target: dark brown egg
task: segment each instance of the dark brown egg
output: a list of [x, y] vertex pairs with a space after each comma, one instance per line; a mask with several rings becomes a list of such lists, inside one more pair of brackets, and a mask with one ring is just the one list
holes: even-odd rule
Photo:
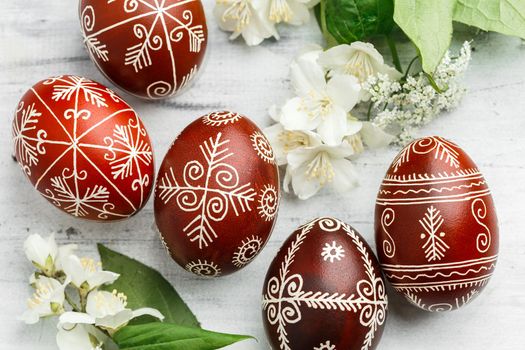
[[285, 242], [271, 264], [265, 280], [262, 303], [264, 324], [272, 349], [288, 350], [319, 349], [339, 349], [352, 350], [375, 349], [380, 340], [386, 319], [388, 302], [384, 283], [378, 263], [371, 249], [358, 232], [349, 225], [334, 218], [324, 217], [312, 221], [298, 228]]
[[211, 113], [198, 119], [185, 128], [174, 142], [166, 155], [159, 171], [155, 193], [155, 218], [163, 240], [170, 254], [177, 263], [189, 271], [202, 276], [213, 277], [234, 272], [248, 264], [265, 245], [272, 231], [277, 215], [280, 195], [278, 171], [271, 146], [259, 128], [246, 117], [236, 113], [224, 111]]

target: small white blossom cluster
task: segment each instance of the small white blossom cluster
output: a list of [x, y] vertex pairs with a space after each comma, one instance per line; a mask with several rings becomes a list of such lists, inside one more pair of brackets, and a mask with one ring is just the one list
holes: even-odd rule
[[57, 343], [59, 350], [107, 350], [111, 345], [110, 337], [134, 318], [143, 315], [150, 315], [162, 320], [163, 316], [158, 310], [147, 308], [132, 310], [127, 307], [126, 297], [123, 293], [102, 291], [98, 289], [102, 285], [111, 283], [119, 278], [119, 274], [102, 270], [101, 264], [89, 258], [80, 258], [74, 254], [77, 249], [77, 245], [70, 245], [58, 246], [53, 235], [45, 239], [36, 233], [28, 237], [24, 244], [25, 255], [37, 270], [30, 277], [29, 283], [34, 289], [34, 293], [27, 303], [28, 309], [20, 318], [28, 324], [35, 324], [42, 318], [54, 316], [59, 316], [58, 326]]
[[285, 23], [293, 25], [301, 25], [307, 23], [310, 18], [310, 9], [319, 3], [319, 0], [216, 0], [216, 5], [214, 10], [214, 14], [218, 22], [221, 29], [228, 32], [232, 32], [230, 39], [233, 40], [242, 35], [247, 45], [251, 46], [258, 45], [265, 39], [272, 37], [279, 39], [279, 35], [277, 30], [276, 25], [280, 23]]
[[456, 107], [464, 95], [466, 90], [461, 84], [460, 80], [467, 68], [471, 58], [471, 48], [469, 42], [465, 42], [461, 48], [459, 56], [452, 59], [448, 51], [431, 78], [422, 72], [415, 76], [408, 75], [399, 81], [383, 74], [370, 77], [363, 87], [371, 96], [376, 114], [372, 122], [379, 127], [398, 135], [395, 141], [399, 144], [405, 144], [412, 140], [413, 130], [428, 123], [443, 111], [448, 111]]
[[340, 45], [324, 51], [318, 46], [308, 48], [294, 59], [290, 68], [291, 80], [296, 96], [288, 100], [280, 109], [272, 108], [270, 114], [277, 123], [267, 128], [265, 132], [273, 147], [279, 165], [286, 165], [286, 172], [283, 187], [288, 192], [291, 185], [299, 198], [304, 199], [310, 198], [322, 188], [328, 185], [339, 192], [349, 190], [357, 184], [357, 177], [352, 161], [356, 157], [364, 150], [364, 146], [377, 147], [388, 145], [393, 137], [368, 121], [361, 121], [353, 115], [356, 106], [361, 102], [369, 100], [370, 94], [362, 88], [369, 78], [381, 74], [397, 80], [401, 74], [391, 67], [385, 64], [383, 58], [371, 43], [355, 42], [350, 45]]
[[299, 198], [306, 199], [314, 195], [322, 188], [329, 185], [338, 192], [349, 190], [357, 184], [357, 176], [352, 162], [366, 147], [373, 148], [385, 146], [393, 142], [403, 144], [412, 140], [412, 130], [427, 123], [442, 111], [451, 109], [459, 103], [465, 91], [459, 80], [468, 66], [471, 50], [468, 41], [464, 44], [457, 58], [451, 58], [448, 52], [432, 76], [421, 72], [416, 75], [402, 74], [385, 63], [383, 58], [371, 43], [355, 42], [350, 45], [339, 45], [324, 51], [318, 46], [308, 48], [294, 59], [290, 68], [291, 82], [297, 96], [290, 99], [279, 109], [272, 107], [269, 114], [277, 123], [264, 130], [273, 146], [279, 165], [287, 165], [283, 187], [288, 193], [290, 186]]

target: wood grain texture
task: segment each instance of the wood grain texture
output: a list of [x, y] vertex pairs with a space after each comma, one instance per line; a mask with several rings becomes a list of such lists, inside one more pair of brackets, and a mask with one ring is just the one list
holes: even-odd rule
[[[345, 195], [321, 194], [306, 203], [284, 195], [275, 231], [267, 247], [255, 261], [237, 274], [214, 280], [202, 280], [182, 270], [165, 253], [154, 228], [152, 201], [136, 216], [126, 221], [108, 224], [81, 221], [62, 213], [52, 206], [34, 190], [12, 158], [11, 123], [14, 110], [21, 95], [38, 80], [57, 74], [78, 74], [108, 84], [88, 58], [82, 44], [75, 1], [4, 0], [0, 16], [0, 114], [3, 125], [0, 129], [0, 181], [2, 185], [0, 201], [0, 266], [4, 267], [0, 279], [0, 349], [56, 349], [53, 321], [27, 327], [15, 319], [23, 310], [30, 290], [26, 283], [32, 267], [23, 259], [22, 244], [28, 233], [57, 231], [59, 243], [78, 243], [83, 253], [96, 257], [96, 242], [101, 242], [159, 269], [175, 286], [207, 329], [255, 335], [260, 341], [234, 345], [231, 349], [269, 349], [262, 326], [260, 306], [261, 291], [267, 267], [284, 240], [299, 225], [319, 215], [332, 215], [352, 224], [373, 247], [373, 218], [374, 200], [382, 178], [397, 149], [391, 148], [366, 153], [356, 163], [362, 179], [360, 187]], [[525, 45], [518, 39], [491, 34], [476, 37], [472, 66], [465, 79], [470, 91], [459, 108], [420, 131], [420, 135], [437, 134], [455, 141], [467, 151], [484, 173], [492, 189], [499, 217], [501, 238], [500, 256], [495, 275], [482, 295], [469, 306], [459, 311], [438, 315], [421, 312], [391, 293], [390, 313], [380, 349], [465, 349], [519, 349], [525, 342], [523, 320], [525, 309], [525, 242], [523, 236], [523, 220], [525, 184], [525, 99], [523, 95], [525, 83]], [[196, 84], [182, 96], [162, 102], [145, 102], [123, 95], [141, 116], [152, 137], [157, 167], [174, 137], [193, 119], [212, 110], [225, 108], [247, 114], [262, 127], [270, 123], [266, 108], [275, 103], [282, 103], [289, 94], [288, 63], [295, 53], [307, 42], [321, 42], [321, 36], [314, 21], [301, 28], [283, 27], [281, 42], [270, 41], [259, 47], [249, 48], [239, 41], [230, 44], [227, 34], [220, 32], [212, 15], [213, 1], [207, 0], [205, 4], [210, 32], [208, 57], [205, 68]]]

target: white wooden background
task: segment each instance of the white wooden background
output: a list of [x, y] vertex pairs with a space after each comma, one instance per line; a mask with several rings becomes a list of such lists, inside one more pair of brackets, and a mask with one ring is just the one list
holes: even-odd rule
[[[96, 257], [95, 242], [100, 242], [140, 260], [160, 270], [176, 288], [208, 329], [254, 335], [260, 342], [246, 342], [230, 347], [234, 349], [268, 349], [261, 318], [260, 295], [267, 267], [283, 241], [297, 226], [317, 216], [330, 214], [351, 223], [373, 246], [373, 212], [375, 195], [383, 175], [396, 152], [394, 148], [366, 153], [357, 163], [361, 176], [361, 187], [345, 195], [320, 195], [306, 202], [284, 195], [275, 231], [267, 247], [255, 261], [239, 273], [217, 280], [201, 280], [185, 272], [167, 257], [154, 229], [152, 201], [136, 216], [126, 221], [110, 224], [80, 221], [61, 213], [34, 191], [16, 163], [12, 161], [11, 123], [13, 112], [21, 95], [35, 82], [52, 75], [76, 73], [108, 84], [88, 58], [82, 44], [77, 16], [77, 1], [69, 0], [3, 0], [0, 17], [0, 138], [0, 349], [56, 349], [54, 324], [49, 322], [29, 327], [16, 320], [16, 316], [23, 312], [29, 291], [26, 280], [32, 269], [23, 257], [22, 244], [28, 234], [34, 231], [45, 235], [57, 230], [60, 243], [77, 243], [85, 254]], [[496, 201], [501, 227], [500, 257], [496, 273], [482, 295], [465, 309], [448, 314], [430, 314], [418, 311], [391, 293], [390, 313], [380, 349], [523, 349], [525, 340], [525, 242], [523, 224], [525, 175], [525, 45], [518, 39], [492, 34], [477, 36], [472, 66], [465, 80], [470, 91], [458, 109], [434, 122], [419, 133], [443, 135], [459, 143], [477, 162], [489, 181]], [[207, 0], [205, 4], [210, 32], [207, 65], [198, 82], [184, 95], [167, 101], [148, 103], [123, 95], [143, 119], [153, 140], [157, 166], [175, 135], [193, 119], [209, 111], [226, 108], [247, 114], [262, 127], [270, 123], [266, 110], [272, 104], [282, 102], [289, 94], [288, 63], [295, 53], [308, 42], [321, 42], [321, 36], [314, 21], [301, 28], [283, 28], [281, 40], [250, 49], [240, 42], [228, 42], [226, 34], [219, 31], [212, 15], [213, 1]]]

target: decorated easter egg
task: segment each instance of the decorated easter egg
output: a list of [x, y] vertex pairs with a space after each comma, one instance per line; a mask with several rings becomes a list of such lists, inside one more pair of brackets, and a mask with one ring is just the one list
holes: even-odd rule
[[376, 348], [381, 338], [387, 314], [388, 302], [384, 284], [378, 262], [370, 248], [358, 232], [349, 225], [335, 218], [323, 217], [314, 220], [298, 228], [285, 242], [271, 264], [265, 279], [262, 301], [264, 326], [272, 349], [286, 350], [299, 349], [319, 349], [370, 350]]
[[271, 233], [276, 219], [280, 195], [278, 171], [271, 146], [257, 126], [246, 117], [236, 113], [223, 111], [210, 113], [196, 120], [184, 129], [171, 146], [161, 165], [156, 184], [154, 208], [156, 221], [162, 240], [172, 258], [180, 265], [189, 271], [205, 277], [215, 277], [233, 272], [247, 265], [263, 248]]
[[153, 99], [169, 97], [179, 92], [192, 82], [200, 68], [205, 55], [207, 43], [207, 29], [204, 11], [200, 0], [129, 0], [119, 1], [97, 0], [80, 0], [81, 26], [85, 44], [92, 60], [96, 65], [112, 82], [128, 92], [139, 97]]
[[402, 293], [413, 304], [427, 311], [447, 311], [459, 308], [467, 304], [484, 288], [494, 271], [498, 255], [498, 225], [491, 192], [484, 177], [469, 156], [457, 145], [443, 138], [435, 136], [416, 140], [404, 148], [396, 157], [388, 170], [380, 188], [376, 203], [375, 222], [376, 241], [379, 260], [386, 276], [396, 291]]
[[143, 124], [131, 107], [112, 91], [100, 84], [82, 77], [63, 75], [39, 82], [26, 92], [17, 107], [12, 127], [15, 157], [33, 185], [46, 199], [65, 212], [77, 217], [96, 220], [116, 220], [130, 217], [141, 209], [150, 195], [154, 173], [153, 155], [148, 134]]

